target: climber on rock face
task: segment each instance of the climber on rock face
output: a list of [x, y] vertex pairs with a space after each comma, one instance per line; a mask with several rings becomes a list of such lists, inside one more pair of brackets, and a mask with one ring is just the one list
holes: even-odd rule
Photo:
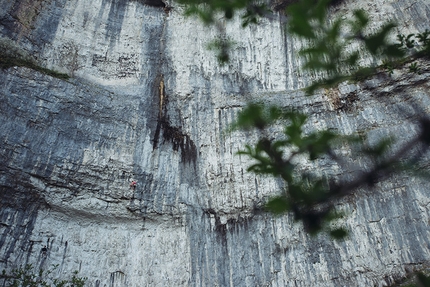
[[133, 180], [132, 181], [130, 184], [130, 186], [133, 190], [134, 191], [135, 190], [137, 185], [137, 181]]

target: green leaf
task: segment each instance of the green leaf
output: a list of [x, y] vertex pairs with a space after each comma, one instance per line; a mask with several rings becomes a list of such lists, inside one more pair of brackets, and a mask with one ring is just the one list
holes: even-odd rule
[[360, 9], [361, 10], [355, 10], [353, 14], [357, 20], [357, 24], [358, 23], [360, 28], [363, 28], [368, 25], [369, 19], [367, 15], [364, 10]]
[[404, 56], [405, 54], [404, 50], [401, 49], [397, 46], [399, 45], [392, 44], [391, 45], [387, 45], [384, 49], [383, 54], [384, 52], [384, 56], [392, 58], [400, 58]]
[[290, 17], [289, 24], [289, 29], [292, 33], [305, 38], [312, 39], [316, 38], [313, 28], [311, 24], [312, 18], [314, 17], [312, 9], [309, 8], [314, 6], [312, 5], [311, 1], [307, 0], [303, 0], [291, 5], [287, 9], [287, 13]]
[[288, 200], [283, 196], [279, 196], [277, 197], [272, 198], [266, 203], [265, 207], [268, 211], [273, 213], [276, 214], [282, 214], [290, 210]]
[[255, 104], [249, 104], [243, 111], [239, 113], [237, 122], [236, 123], [237, 127], [244, 129], [255, 128], [263, 129], [266, 125], [266, 121], [264, 120], [262, 115], [263, 111], [263, 107], [261, 105]]
[[371, 147], [364, 148], [363, 152], [366, 154], [376, 158], [378, 158], [385, 154], [389, 149], [391, 146], [393, 142], [393, 139], [391, 138], [383, 138], [375, 145]]
[[325, 21], [326, 16], [328, 7], [330, 3], [333, 0], [318, 0], [320, 1], [316, 1], [316, 5], [315, 6], [315, 1], [307, 1], [309, 2], [305, 4], [308, 5], [310, 4], [312, 6], [307, 6], [307, 8], [311, 11], [311, 15], [315, 18], [321, 23], [324, 21]]
[[356, 65], [359, 58], [359, 54], [358, 52], [354, 52], [348, 57], [346, 62], [351, 66], [355, 66]]
[[407, 48], [409, 48], [409, 49], [414, 47], [415, 45], [415, 40], [411, 38], [415, 36], [415, 34], [409, 34], [406, 38], [405, 43]]
[[225, 18], [228, 19], [232, 19], [234, 15], [234, 10], [230, 7], [228, 8], [226, 8], [225, 13]]
[[430, 32], [427, 28], [423, 33], [417, 34], [418, 41], [423, 45], [425, 46], [429, 44], [427, 43], [430, 43], [430, 37], [429, 39], [430, 33]]
[[335, 239], [341, 239], [345, 238], [348, 234], [347, 230], [346, 230], [342, 228], [336, 228], [338, 229], [331, 230], [330, 233], [331, 237]]
[[422, 283], [422, 286], [426, 287], [430, 287], [430, 276], [427, 276], [420, 272], [417, 275], [418, 280], [421, 285]]
[[249, 145], [245, 145], [245, 149], [247, 150], [240, 150], [236, 153], [239, 155], [251, 155], [253, 154], [253, 150], [252, 149]]
[[381, 49], [385, 47], [386, 39], [388, 35], [396, 26], [394, 23], [388, 23], [381, 27], [380, 31], [371, 36], [364, 38], [364, 41], [367, 48], [371, 54], [376, 55], [381, 51]]

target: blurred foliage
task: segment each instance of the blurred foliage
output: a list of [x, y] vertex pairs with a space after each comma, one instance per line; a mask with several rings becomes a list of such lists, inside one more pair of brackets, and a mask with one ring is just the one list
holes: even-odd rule
[[212, 51], [216, 52], [218, 62], [222, 65], [230, 61], [229, 52], [230, 48], [235, 44], [234, 41], [231, 40], [224, 37], [220, 37], [208, 43], [207, 48]]
[[409, 276], [405, 279], [401, 281], [405, 281], [401, 283], [397, 283], [393, 285], [390, 285], [390, 287], [430, 287], [430, 276], [427, 275], [422, 272], [411, 273], [412, 276]]
[[217, 59], [221, 65], [228, 62], [230, 58], [229, 53], [233, 43], [225, 34], [224, 28], [224, 21], [232, 20], [236, 15], [240, 15], [241, 19], [241, 26], [244, 27], [254, 24], [258, 24], [258, 19], [271, 13], [269, 8], [264, 2], [252, 0], [174, 0], [178, 3], [185, 6], [185, 16], [196, 16], [206, 25], [211, 25], [217, 28], [219, 36], [215, 40], [208, 44], [208, 48], [215, 51]]
[[416, 286], [419, 287], [430, 287], [430, 276], [426, 276], [426, 275], [422, 273], [418, 273], [417, 276], [417, 282]]
[[[282, 178], [285, 183], [285, 188], [267, 202], [265, 209], [275, 214], [293, 213], [295, 220], [303, 223], [305, 230], [312, 234], [323, 231], [338, 239], [347, 235], [346, 229], [339, 226], [339, 219], [345, 216], [336, 212], [335, 205], [339, 199], [362, 187], [372, 187], [377, 182], [386, 178], [394, 173], [406, 170], [406, 157], [411, 156], [410, 147], [423, 142], [423, 137], [430, 125], [426, 124], [419, 136], [400, 149], [393, 151], [393, 138], [383, 138], [371, 146], [359, 137], [341, 135], [330, 129], [309, 131], [309, 127], [305, 128], [307, 121], [307, 116], [297, 111], [281, 109], [275, 106], [267, 106], [260, 104], [250, 104], [239, 115], [233, 129], [250, 130], [257, 130], [261, 136], [254, 145], [247, 145], [237, 154], [251, 157], [254, 163], [248, 167], [247, 171], [259, 174]], [[339, 155], [346, 144], [353, 146], [362, 161], [367, 162], [370, 168], [357, 174], [355, 178], [346, 180], [332, 175], [322, 175], [318, 169], [318, 159], [338, 165], [341, 169], [348, 167], [343, 157]], [[268, 132], [274, 125], [283, 126], [283, 133], [275, 138], [269, 138]], [[315, 167], [309, 170], [308, 166]]]
[[[376, 32], [368, 33], [369, 18], [363, 10], [354, 10], [352, 18], [348, 19], [337, 18], [329, 22], [327, 13], [330, 0], [302, 0], [288, 7], [286, 12], [290, 17], [288, 24], [288, 31], [297, 37], [304, 39], [307, 44], [299, 53], [304, 59], [303, 69], [315, 72], [319, 72], [326, 76], [315, 82], [306, 89], [307, 94], [312, 94], [319, 88], [332, 86], [344, 81], [353, 79], [360, 80], [375, 73], [381, 62], [391, 62], [404, 56], [405, 52], [398, 44], [390, 42], [390, 34], [396, 26], [393, 22], [388, 22], [381, 26]], [[372, 57], [378, 61], [372, 66], [362, 66], [358, 62], [365, 57]]]
[[219, 17], [222, 17], [227, 20], [232, 19], [236, 14], [241, 13], [242, 25], [244, 28], [250, 24], [255, 24], [258, 22], [258, 18], [262, 16], [269, 11], [266, 5], [260, 1], [248, 0], [176, 0], [177, 3], [184, 4], [186, 8], [185, 15], [193, 15], [197, 16], [207, 25], [214, 24]]
[[[379, 181], [383, 180], [396, 173], [414, 169], [429, 145], [430, 121], [422, 114], [418, 135], [395, 150], [393, 138], [384, 138], [370, 146], [363, 137], [341, 135], [332, 130], [309, 131], [310, 127], [306, 127], [308, 117], [301, 112], [260, 104], [250, 104], [240, 114], [232, 129], [249, 130], [258, 130], [259, 138], [256, 143], [247, 145], [238, 154], [252, 158], [253, 164], [248, 168], [248, 172], [282, 178], [285, 183], [285, 188], [267, 202], [264, 209], [276, 214], [292, 213], [296, 221], [301, 221], [306, 231], [313, 235], [323, 230], [336, 239], [346, 237], [347, 231], [339, 222], [345, 216], [336, 210], [335, 205], [339, 200], [361, 188], [371, 188]], [[286, 26], [289, 34], [302, 40], [305, 45], [298, 53], [303, 59], [303, 69], [318, 74], [320, 78], [305, 89], [306, 94], [311, 95], [318, 89], [332, 87], [347, 80], [360, 81], [383, 69], [389, 74], [400, 65], [409, 64], [409, 72], [420, 73], [420, 66], [410, 60], [419, 57], [428, 57], [430, 49], [430, 33], [427, 29], [424, 33], [392, 36], [397, 24], [389, 21], [369, 34], [370, 19], [363, 10], [354, 10], [351, 17], [329, 19], [328, 11], [334, 0], [299, 0], [287, 1], [289, 5], [276, 5], [284, 8], [287, 16]], [[242, 26], [258, 23], [259, 18], [270, 18], [273, 13], [266, 5], [250, 0], [178, 0], [179, 3], [186, 4], [186, 14], [199, 16], [205, 24], [219, 26], [218, 19], [228, 21], [238, 14], [242, 17]], [[348, 177], [321, 174], [317, 167], [319, 160], [330, 161], [344, 171], [351, 170], [350, 161], [341, 156], [342, 145], [353, 146], [356, 152], [355, 157], [367, 163], [368, 168]], [[211, 44], [211, 48], [219, 52], [219, 61], [228, 61], [229, 46], [225, 36]], [[275, 124], [284, 127], [282, 135], [276, 138], [268, 136]], [[362, 65], [363, 59], [370, 59], [370, 65]]]
[[7, 287], [84, 287], [87, 279], [83, 277], [79, 277], [77, 271], [73, 272], [72, 276], [68, 279], [53, 278], [53, 272], [58, 266], [53, 266], [51, 270], [46, 270], [41, 269], [38, 271], [30, 264], [20, 268], [14, 269], [9, 273], [3, 270], [0, 276], [0, 281], [4, 281], [2, 286]]

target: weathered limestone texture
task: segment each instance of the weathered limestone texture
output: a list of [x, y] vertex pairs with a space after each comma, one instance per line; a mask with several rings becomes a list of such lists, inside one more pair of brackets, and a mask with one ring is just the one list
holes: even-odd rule
[[[368, 132], [370, 142], [391, 133], [400, 138], [417, 129], [412, 117], [406, 115], [416, 101], [429, 112], [429, 62], [420, 63], [421, 75], [397, 70], [391, 77], [381, 74], [362, 83], [346, 83], [307, 99], [300, 90], [313, 79], [299, 70], [300, 61], [294, 53], [302, 44], [286, 35], [280, 21], [263, 21], [261, 25], [240, 31], [235, 25], [226, 25], [226, 31], [237, 42], [228, 66], [219, 66], [213, 53], [204, 48], [217, 33], [194, 20], [183, 18], [181, 7], [159, 1], [113, 0], [0, 0], [0, 41], [9, 41], [36, 59], [42, 66], [69, 74], [70, 80], [60, 80], [29, 69], [15, 67], [0, 71], [0, 267], [9, 269], [26, 264], [45, 269], [58, 264], [55, 275], [60, 277], [78, 270], [80, 276], [88, 277], [87, 286], [387, 286], [410, 271], [430, 263], [430, 199], [427, 181], [399, 176], [376, 186], [373, 192], [363, 190], [340, 205], [348, 214], [346, 224], [351, 233], [347, 241], [335, 242], [322, 236], [311, 239], [289, 216], [274, 218], [267, 214], [254, 212], [255, 207], [282, 187], [282, 182], [246, 173], [249, 160], [234, 154], [256, 136], [248, 133], [226, 134], [225, 130], [248, 101], [259, 100], [299, 108], [312, 115], [308, 129], [330, 127], [345, 133]], [[362, 7], [371, 14], [375, 27], [388, 19], [396, 19], [400, 24], [399, 31], [406, 34], [430, 29], [430, 3], [425, 0], [370, 0], [345, 3], [335, 8], [336, 12], [347, 17], [352, 9]], [[322, 173], [336, 172], [336, 167], [322, 161], [319, 168]], [[131, 179], [139, 181], [136, 190], [129, 189]], [[365, 168], [366, 163], [356, 159], [354, 163]], [[46, 245], [46, 256], [41, 249]]]

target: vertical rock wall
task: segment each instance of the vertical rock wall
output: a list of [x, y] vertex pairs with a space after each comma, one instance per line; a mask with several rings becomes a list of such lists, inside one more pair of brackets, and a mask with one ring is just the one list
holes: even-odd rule
[[[308, 99], [299, 90], [313, 79], [299, 71], [300, 62], [293, 52], [302, 44], [285, 34], [280, 21], [265, 21], [259, 26], [239, 31], [235, 25], [226, 25], [226, 30], [237, 43], [230, 64], [222, 67], [217, 65], [215, 56], [204, 47], [217, 33], [192, 19], [184, 19], [179, 6], [164, 10], [162, 2], [107, 0], [92, 1], [70, 0], [0, 1], [0, 30], [3, 42], [11, 43], [35, 57], [43, 66], [70, 74], [71, 80], [64, 81], [24, 68], [11, 68], [0, 71], [0, 134], [2, 145], [0, 152], [0, 267], [8, 269], [27, 263], [43, 269], [58, 263], [55, 275], [64, 276], [78, 270], [80, 275], [88, 277], [88, 286], [379, 286], [392, 283], [414, 268], [429, 264], [429, 197], [425, 181], [400, 176], [376, 187], [377, 192], [361, 191], [338, 207], [348, 212], [347, 225], [351, 230], [350, 238], [343, 242], [334, 242], [324, 237], [310, 238], [288, 217], [274, 218], [267, 214], [256, 213], [253, 208], [281, 188], [283, 182], [246, 173], [248, 160], [234, 154], [256, 136], [248, 133], [226, 134], [225, 130], [248, 101], [257, 100], [297, 107], [311, 114], [309, 128], [332, 127], [344, 133], [369, 132], [370, 141], [390, 133], [400, 135], [416, 128], [412, 119], [406, 120], [401, 111], [411, 109], [415, 100], [428, 108], [429, 66], [424, 61], [421, 75], [411, 75], [405, 70], [388, 79], [380, 76], [360, 84], [344, 84]], [[337, 7], [335, 12], [347, 15], [352, 8], [362, 7], [370, 12], [376, 26], [390, 16], [402, 23], [401, 33], [424, 31], [428, 26], [430, 7], [426, 1], [361, 1]], [[336, 172], [336, 166], [321, 161], [320, 172]], [[128, 187], [131, 178], [139, 182], [135, 191]], [[46, 245], [48, 250], [45, 256], [40, 249]], [[356, 165], [365, 165], [358, 158]]]

